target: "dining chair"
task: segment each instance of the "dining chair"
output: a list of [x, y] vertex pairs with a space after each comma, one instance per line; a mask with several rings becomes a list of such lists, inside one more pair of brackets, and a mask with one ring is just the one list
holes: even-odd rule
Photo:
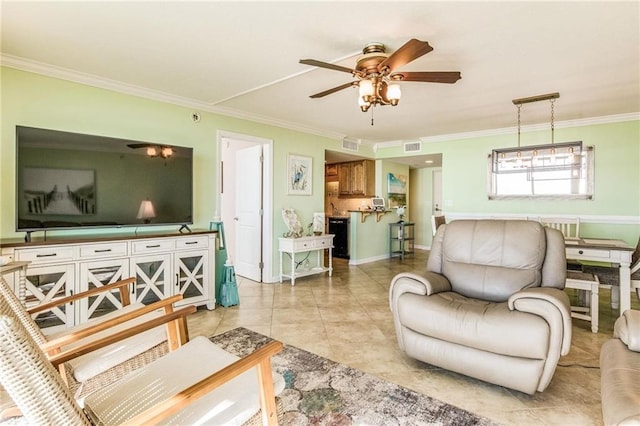
[[546, 217], [542, 217], [538, 219], [543, 225], [558, 230], [563, 234], [565, 238], [579, 238], [580, 232], [580, 221], [579, 217], [557, 218]]
[[257, 412], [263, 424], [278, 424], [275, 395], [284, 389], [284, 379], [279, 374], [274, 379], [269, 358], [284, 348], [281, 342], [273, 341], [241, 359], [223, 350], [204, 337], [198, 337], [170, 353], [87, 396], [82, 409], [54, 367], [66, 361], [69, 355], [47, 357], [6, 302], [0, 300], [0, 383], [15, 402], [28, 424], [72, 424], [77, 425], [156, 424], [160, 421], [177, 424], [201, 424], [205, 421], [211, 424], [242, 424], [255, 418]]
[[[50, 357], [64, 350], [72, 348], [81, 340], [85, 342], [95, 341], [161, 316], [173, 312], [173, 304], [183, 297], [179, 294], [148, 305], [138, 303], [130, 303], [128, 286], [136, 280], [130, 278], [96, 288], [26, 309], [4, 279], [0, 276], [0, 296], [11, 309], [34, 340]], [[60, 372], [80, 404], [85, 395], [166, 354], [188, 340], [188, 333], [185, 322], [176, 327], [167, 327], [159, 325], [136, 335], [97, 349], [60, 366]], [[119, 290], [123, 308], [93, 319], [59, 333], [48, 335], [43, 334], [31, 315], [102, 292]]]
[[[594, 274], [568, 269], [566, 279], [565, 288], [578, 290], [578, 305], [571, 305], [571, 317], [591, 322], [591, 331], [597, 334], [599, 323], [599, 296], [600, 282], [598, 276]], [[585, 300], [586, 295], [589, 299]]]
[[[565, 289], [573, 289], [578, 291], [578, 299], [577, 304], [571, 304], [571, 317], [591, 322], [591, 329], [593, 333], [597, 333], [599, 324], [599, 296], [600, 282], [598, 276], [594, 274], [582, 271], [581, 264], [570, 259], [567, 260], [567, 277], [565, 285]], [[565, 239], [572, 239], [579, 238], [580, 226], [580, 221], [578, 217], [564, 218], [556, 218], [544, 217], [539, 219], [540, 223], [544, 226], [558, 230], [562, 233]]]

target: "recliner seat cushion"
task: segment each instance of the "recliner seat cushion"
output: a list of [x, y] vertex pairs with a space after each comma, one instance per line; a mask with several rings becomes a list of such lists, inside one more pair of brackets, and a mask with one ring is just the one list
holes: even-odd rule
[[448, 278], [454, 291], [469, 297], [498, 302], [506, 301], [510, 295], [520, 290], [531, 287], [539, 287], [542, 279], [541, 266], [545, 260], [546, 248], [546, 237], [544, 228], [538, 222], [526, 221], [475, 221], [459, 220], [446, 225], [442, 246], [442, 274]]
[[408, 292], [400, 296], [398, 314], [402, 325], [420, 334], [465, 346], [498, 354], [533, 359], [545, 359], [549, 350], [549, 326], [543, 318], [526, 313], [509, 310], [507, 303], [496, 303], [473, 299], [451, 292], [445, 292], [426, 297]]

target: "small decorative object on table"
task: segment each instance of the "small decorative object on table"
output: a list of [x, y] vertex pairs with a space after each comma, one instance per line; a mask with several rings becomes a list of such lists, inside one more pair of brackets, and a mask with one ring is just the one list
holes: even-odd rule
[[396, 212], [400, 219], [398, 223], [404, 222], [403, 217], [404, 219], [405, 212], [406, 210], [406, 206], [398, 206], [396, 210]]
[[313, 234], [317, 236], [322, 234], [324, 233], [325, 225], [325, 214], [322, 212], [318, 213], [314, 213], [313, 216], [313, 223], [312, 221], [313, 229]]
[[303, 236], [304, 232], [303, 228], [294, 209], [290, 208], [282, 208], [282, 216], [285, 223], [289, 231], [282, 236], [288, 238], [299, 238]]

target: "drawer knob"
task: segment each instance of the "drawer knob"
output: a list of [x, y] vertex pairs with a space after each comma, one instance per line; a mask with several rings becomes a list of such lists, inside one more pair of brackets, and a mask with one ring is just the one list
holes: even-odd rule
[[579, 250], [578, 253], [580, 254], [584, 254], [583, 250]]

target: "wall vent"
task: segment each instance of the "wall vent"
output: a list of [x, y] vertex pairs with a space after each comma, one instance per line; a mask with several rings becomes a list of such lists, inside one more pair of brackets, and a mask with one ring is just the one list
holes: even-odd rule
[[345, 138], [342, 142], [342, 148], [348, 150], [357, 152], [358, 150], [359, 152], [359, 143], [355, 141], [349, 140]]
[[421, 150], [421, 142], [420, 141], [416, 142], [404, 143], [404, 153], [416, 152], [420, 152]]

